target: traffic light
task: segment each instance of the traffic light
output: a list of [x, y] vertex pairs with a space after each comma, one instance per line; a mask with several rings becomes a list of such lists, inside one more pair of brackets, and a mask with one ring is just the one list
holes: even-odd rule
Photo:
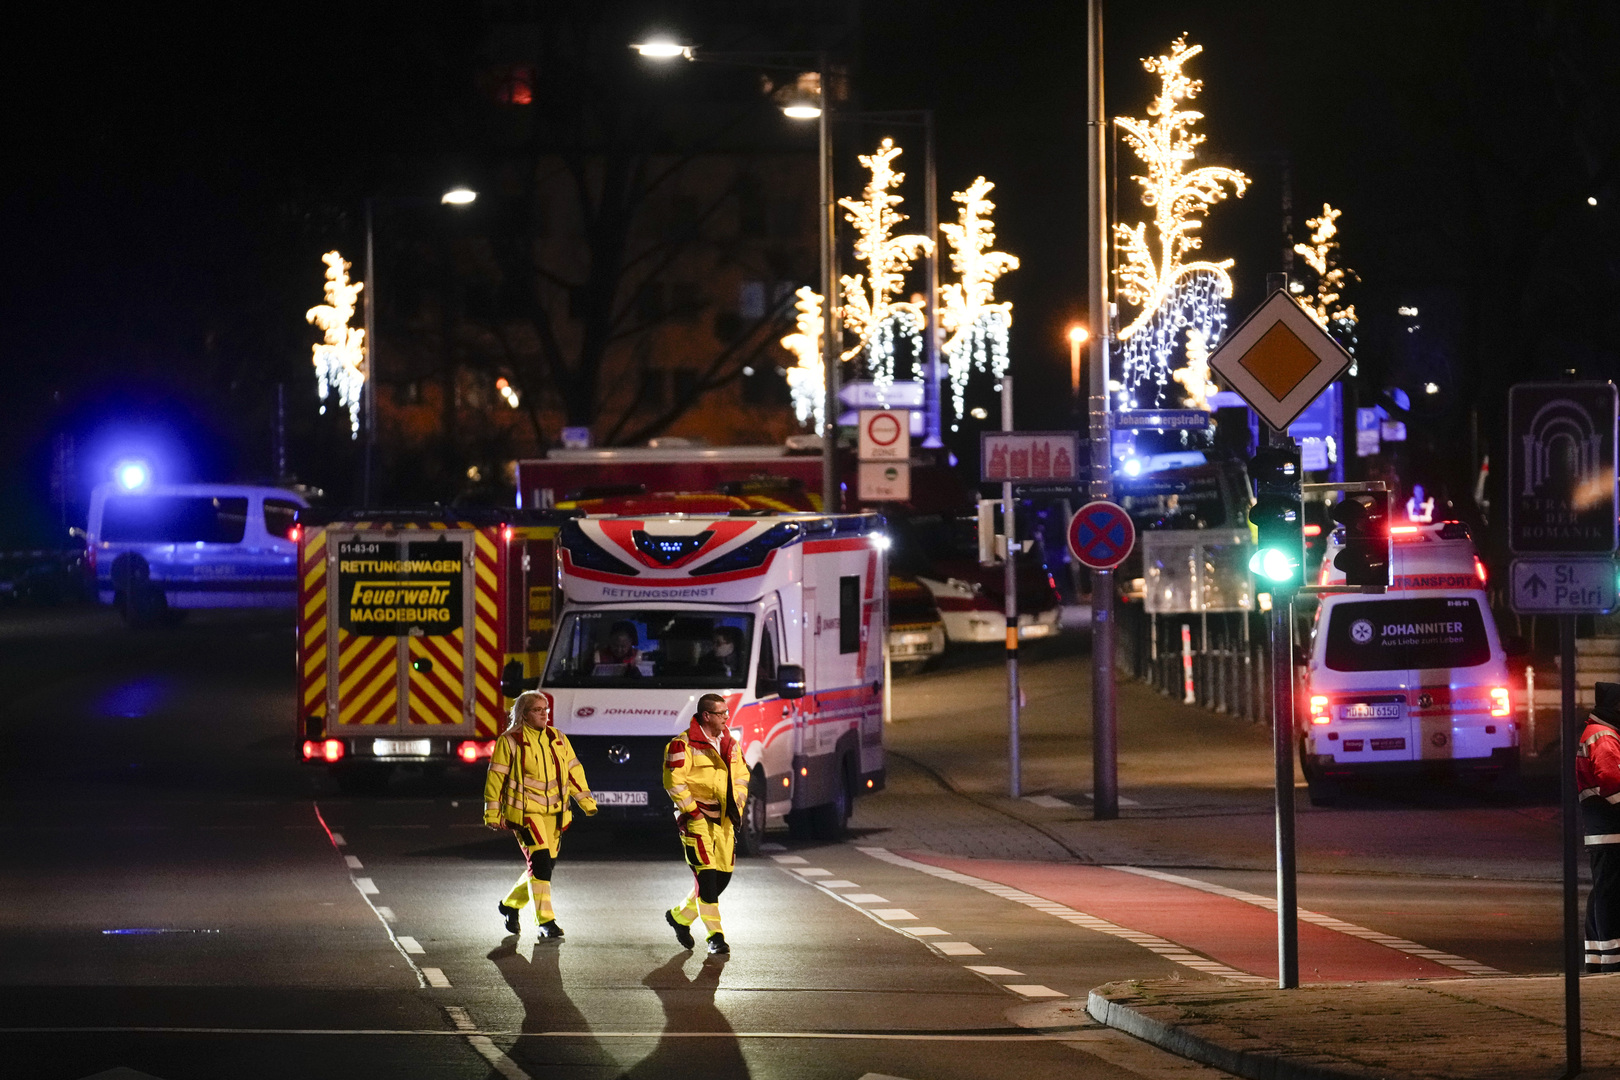
[[1275, 591], [1292, 591], [1303, 583], [1303, 520], [1301, 459], [1298, 450], [1269, 446], [1259, 451], [1250, 461], [1249, 468], [1257, 499], [1249, 512], [1249, 520], [1257, 529], [1257, 549], [1249, 562], [1249, 568]]
[[1344, 572], [1346, 585], [1389, 586], [1390, 540], [1387, 492], [1348, 493], [1332, 509], [1331, 516], [1343, 529], [1343, 547], [1334, 560], [1334, 566]]

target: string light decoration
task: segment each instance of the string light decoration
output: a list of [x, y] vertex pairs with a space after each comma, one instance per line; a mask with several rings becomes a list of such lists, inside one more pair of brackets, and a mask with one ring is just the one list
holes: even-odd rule
[[324, 291], [328, 303], [308, 309], [305, 320], [318, 326], [324, 332], [324, 341], [313, 346], [313, 361], [316, 371], [321, 414], [325, 415], [327, 398], [335, 392], [339, 404], [348, 410], [351, 426], [351, 439], [358, 438], [360, 402], [368, 368], [364, 329], [348, 326], [356, 311], [356, 301], [365, 284], [350, 282], [348, 274], [351, 265], [335, 250], [321, 256], [327, 267]]
[[779, 342], [798, 362], [785, 372], [796, 417], [801, 425], [813, 422], [812, 431], [822, 432], [825, 421], [825, 371], [822, 353], [822, 296], [810, 287], [801, 287], [796, 292], [796, 331], [782, 338]]
[[875, 153], [858, 157], [861, 164], [872, 172], [861, 199], [839, 199], [848, 220], [856, 229], [854, 256], [867, 267], [866, 275], [842, 275], [840, 281], [844, 302], [839, 310], [843, 327], [854, 334], [857, 343], [840, 354], [843, 361], [865, 354], [865, 367], [881, 400], [895, 378], [896, 342], [899, 334], [908, 338], [913, 359], [920, 357], [926, 319], [922, 303], [893, 299], [902, 290], [904, 277], [916, 258], [933, 251], [933, 239], [919, 234], [892, 235], [894, 228], [908, 218], [897, 209], [903, 198], [891, 190], [904, 181], [904, 174], [893, 170], [892, 161], [903, 151], [886, 137]]
[[995, 186], [981, 175], [965, 190], [953, 193], [952, 199], [961, 205], [958, 222], [940, 225], [951, 252], [950, 261], [959, 281], [940, 287], [939, 322], [947, 336], [940, 349], [948, 358], [955, 416], [962, 419], [968, 378], [972, 370], [989, 371], [998, 382], [1007, 371], [1009, 331], [1012, 319], [1010, 302], [994, 302], [994, 284], [1002, 274], [1020, 267], [1018, 257], [991, 249], [995, 236], [990, 215], [995, 206], [986, 196]]
[[1293, 251], [1300, 255], [1316, 275], [1316, 289], [1314, 295], [1308, 297], [1304, 306], [1307, 313], [1320, 326], [1334, 336], [1352, 357], [1349, 374], [1353, 376], [1358, 373], [1355, 355], [1357, 316], [1354, 305], [1342, 303], [1342, 292], [1349, 281], [1358, 280], [1354, 272], [1338, 264], [1339, 242], [1335, 239], [1338, 229], [1337, 222], [1343, 212], [1324, 202], [1321, 216], [1307, 219], [1306, 224], [1312, 231], [1309, 243], [1294, 244]]
[[[1190, 401], [1203, 408], [1210, 388], [1206, 359], [1226, 329], [1225, 301], [1233, 295], [1229, 271], [1235, 261], [1186, 260], [1201, 244], [1198, 218], [1227, 196], [1228, 185], [1235, 196], [1242, 197], [1250, 180], [1240, 171], [1215, 165], [1186, 170], [1206, 136], [1191, 130], [1204, 114], [1179, 107], [1200, 94], [1203, 82], [1184, 73], [1185, 64], [1202, 52], [1202, 45], [1188, 45], [1184, 36], [1174, 40], [1169, 54], [1143, 60], [1144, 69], [1160, 77], [1160, 91], [1146, 109], [1151, 120], [1115, 118], [1124, 139], [1146, 167], [1146, 176], [1133, 176], [1142, 189], [1142, 205], [1153, 212], [1151, 241], [1147, 222], [1114, 224], [1120, 298], [1140, 311], [1116, 336], [1123, 349], [1120, 408], [1154, 407], [1173, 377], [1187, 388]], [[1172, 357], [1185, 343], [1187, 365], [1172, 371]]]

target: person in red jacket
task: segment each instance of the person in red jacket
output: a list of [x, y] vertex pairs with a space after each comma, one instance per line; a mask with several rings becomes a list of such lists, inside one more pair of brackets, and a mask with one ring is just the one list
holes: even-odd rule
[[696, 941], [689, 927], [700, 918], [705, 928], [708, 953], [720, 956], [730, 954], [721, 923], [719, 900], [734, 870], [736, 830], [748, 797], [749, 775], [740, 748], [729, 732], [729, 710], [721, 694], [704, 694], [697, 703], [697, 713], [686, 731], [667, 743], [662, 784], [672, 800], [685, 858], [693, 873], [694, 885], [682, 903], [664, 913], [681, 947], [692, 950]]
[[1594, 703], [1576, 752], [1576, 777], [1580, 800], [1585, 845], [1589, 856], [1592, 881], [1585, 918], [1585, 968], [1588, 973], [1620, 971], [1620, 683], [1597, 682], [1594, 687]]

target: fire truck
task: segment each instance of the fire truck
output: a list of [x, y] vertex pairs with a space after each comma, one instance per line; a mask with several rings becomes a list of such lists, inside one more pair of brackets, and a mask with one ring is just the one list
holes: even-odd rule
[[299, 566], [297, 639], [299, 747], [304, 761], [329, 765], [344, 790], [363, 791], [383, 787], [395, 765], [476, 765], [487, 757], [520, 680], [544, 667], [556, 602], [554, 540], [566, 513], [463, 509], [386, 512], [304, 510], [294, 528]]
[[304, 512], [299, 523], [299, 743], [304, 761], [330, 764], [345, 789], [380, 787], [395, 764], [479, 766], [504, 725], [510, 697], [536, 687], [552, 701], [554, 722], [571, 737], [605, 821], [669, 821], [671, 811], [662, 787], [663, 748], [690, 720], [703, 693], [723, 695], [753, 779], [740, 847], [757, 853], [766, 829], [779, 824], [828, 839], [844, 832], [855, 796], [884, 786], [883, 727], [889, 713], [887, 634], [888, 539], [876, 514], [831, 515], [735, 509], [723, 514], [570, 516], [572, 512], [460, 511], [395, 514]]

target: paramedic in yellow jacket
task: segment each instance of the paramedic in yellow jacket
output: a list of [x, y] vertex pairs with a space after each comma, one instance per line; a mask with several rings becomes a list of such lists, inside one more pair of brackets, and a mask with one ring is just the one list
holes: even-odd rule
[[686, 732], [672, 739], [667, 746], [663, 776], [664, 787], [673, 801], [685, 857], [694, 874], [694, 888], [680, 905], [664, 913], [681, 946], [691, 950], [695, 943], [689, 926], [700, 917], [706, 932], [708, 953], [722, 955], [730, 952], [723, 934], [718, 901], [733, 872], [736, 833], [748, 795], [749, 773], [741, 758], [741, 751], [728, 729], [729, 715], [724, 698], [717, 694], [705, 694], [698, 700], [697, 713]]
[[519, 912], [533, 898], [541, 938], [563, 938], [563, 930], [556, 922], [551, 899], [551, 876], [563, 832], [568, 828], [573, 815], [568, 804], [571, 796], [588, 816], [598, 811], [582, 768], [566, 736], [552, 725], [549, 699], [537, 691], [525, 691], [515, 701], [511, 711], [512, 723], [494, 743], [484, 789], [484, 822], [490, 828], [511, 830], [520, 842], [527, 869], [498, 909], [510, 934], [520, 933]]

